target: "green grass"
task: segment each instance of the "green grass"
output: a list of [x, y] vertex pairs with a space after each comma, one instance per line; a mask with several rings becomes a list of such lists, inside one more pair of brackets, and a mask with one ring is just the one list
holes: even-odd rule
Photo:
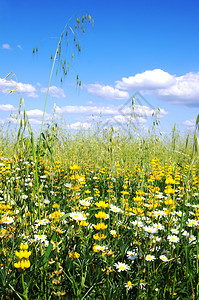
[[[18, 117], [23, 116], [16, 130], [11, 127], [0, 129], [0, 299], [80, 299], [95, 300], [128, 299], [138, 300], [151, 299], [199, 299], [199, 249], [198, 245], [199, 235], [199, 200], [198, 134], [199, 116], [196, 121], [196, 129], [193, 135], [181, 136], [174, 126], [171, 136], [162, 138], [157, 132], [157, 128], [153, 128], [150, 134], [140, 135], [129, 125], [128, 132], [121, 130], [117, 133], [113, 128], [100, 130], [101, 123], [95, 125], [92, 130], [72, 132], [59, 120], [53, 120], [46, 129], [44, 125], [44, 114], [39, 135], [33, 134], [21, 97], [19, 107]], [[61, 35], [54, 57], [50, 55], [53, 63], [49, 86], [57, 58], [60, 65], [56, 72], [61, 68], [65, 76], [68, 71], [66, 60], [62, 57], [61, 44], [71, 31], [78, 53], [81, 49], [76, 37], [78, 27], [84, 33], [84, 20], [92, 21], [91, 16], [85, 16], [77, 19], [73, 30], [67, 22]], [[45, 114], [48, 95], [48, 91], [43, 109]], [[32, 50], [35, 55], [38, 51], [38, 46]], [[82, 85], [77, 75], [77, 85]], [[159, 125], [158, 119], [153, 125]]]
[[[102, 133], [80, 131], [73, 135], [68, 131], [53, 124], [49, 130], [45, 130], [41, 141], [26, 134], [17, 139], [17, 134], [2, 134], [1, 139], [0, 191], [1, 229], [0, 236], [1, 240], [0, 249], [1, 262], [0, 291], [1, 299], [157, 299], [197, 299], [199, 293], [198, 278], [198, 232], [197, 228], [199, 212], [198, 207], [198, 155], [193, 150], [191, 140], [186, 148], [186, 139], [179, 137], [175, 140], [175, 150], [171, 140], [164, 140], [152, 135], [143, 137], [133, 136], [129, 138], [127, 134], [114, 135], [113, 131]], [[18, 260], [16, 254], [22, 244], [27, 244], [30, 253], [30, 267], [21, 270], [14, 265]], [[85, 213], [85, 224], [75, 220], [69, 215], [73, 212]], [[117, 268], [118, 262], [126, 264], [129, 270], [119, 272]], [[171, 234], [180, 239], [177, 243], [168, 241]], [[105, 223], [104, 229], [99, 230], [94, 227], [99, 223]], [[168, 194], [166, 188], [170, 185], [176, 192]], [[100, 211], [105, 213], [105, 219], [96, 217]], [[148, 261], [146, 255], [154, 255], [155, 261]], [[165, 252], [168, 261], [162, 261], [161, 257]], [[130, 252], [134, 252], [135, 260], [130, 259]], [[129, 290], [125, 285], [130, 281], [132, 286]], [[85, 200], [89, 206], [84, 206], [80, 200]], [[34, 168], [38, 159], [37, 173]], [[99, 201], [103, 201], [106, 205], [100, 205]], [[167, 183], [171, 177], [174, 182]], [[39, 221], [45, 224], [39, 226]], [[75, 168], [74, 163], [80, 167]]]

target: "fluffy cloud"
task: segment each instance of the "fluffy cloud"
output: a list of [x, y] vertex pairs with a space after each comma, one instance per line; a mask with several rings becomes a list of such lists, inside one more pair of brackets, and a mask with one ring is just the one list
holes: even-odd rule
[[63, 113], [80, 114], [99, 114], [108, 115], [112, 114], [119, 113], [118, 111], [118, 107], [112, 107], [88, 106], [64, 106], [61, 108], [56, 106], [55, 110], [59, 113]]
[[91, 123], [86, 122], [82, 123], [84, 122], [78, 122], [68, 125], [67, 126], [68, 128], [77, 130], [80, 129], [87, 129], [91, 128], [92, 124], [91, 126]]
[[[59, 88], [55, 86], [51, 86], [49, 89], [49, 95], [54, 98], [65, 98], [66, 96], [63, 89], [61, 88]], [[41, 88], [41, 93], [45, 93], [47, 92], [47, 88]]]
[[190, 120], [187, 120], [183, 122], [183, 125], [190, 127], [195, 127], [196, 125], [196, 120], [194, 119]]
[[116, 81], [116, 88], [121, 89], [125, 91], [133, 91], [137, 90], [146, 94], [154, 95], [158, 98], [175, 104], [187, 106], [192, 106], [199, 107], [199, 72], [191, 72], [181, 76], [172, 75], [159, 69], [155, 69], [153, 70], [144, 72], [127, 78], [123, 77], [121, 81]]
[[199, 72], [195, 73], [191, 72], [179, 77], [175, 77], [175, 84], [165, 89], [161, 89], [157, 90], [157, 96], [162, 99], [171, 102], [175, 104], [178, 104], [192, 106], [199, 106]]
[[9, 44], [7, 43], [3, 44], [2, 45], [2, 49], [11, 50], [11, 48]]
[[119, 89], [111, 87], [111, 86], [106, 85], [106, 86], [98, 84], [87, 84], [86, 87], [89, 93], [90, 93], [96, 96], [104, 99], [117, 100], [124, 100], [129, 98], [129, 96], [128, 92], [119, 90]]
[[39, 96], [36, 93], [36, 89], [30, 84], [23, 83], [14, 81], [12, 80], [8, 80], [0, 78], [0, 92], [5, 93], [16, 92], [20, 93], [24, 93], [29, 97], [35, 98]]
[[124, 90], [151, 90], [163, 88], [166, 88], [170, 86], [175, 83], [175, 77], [166, 72], [160, 69], [156, 69], [151, 71], [146, 71], [142, 73], [131, 76], [127, 78], [123, 77], [121, 81], [116, 81], [116, 88]]
[[[26, 111], [26, 112], [29, 118], [30, 117], [35, 117], [33, 118], [38, 117], [43, 117], [43, 111], [38, 109], [34, 109], [32, 110]], [[45, 116], [49, 114], [45, 113]]]
[[[158, 114], [158, 111], [150, 108], [146, 106], [139, 105], [135, 105], [133, 111], [131, 106], [126, 105], [120, 106], [115, 106], [111, 105], [113, 106], [65, 106], [61, 107], [55, 106], [55, 111], [58, 113], [82, 114], [93, 115], [97, 115], [95, 114], [102, 115], [118, 115], [125, 116], [132, 115], [132, 113], [137, 113], [135, 114], [140, 115], [143, 117], [150, 117], [154, 114]], [[160, 109], [159, 116], [162, 117], [167, 114], [169, 113], [164, 110], [165, 109]]]
[[10, 104], [1, 104], [0, 107], [0, 111], [13, 111], [17, 109], [12, 105]]
[[106, 123], [112, 124], [117, 123], [122, 124], [130, 122], [130, 123], [139, 125], [141, 124], [145, 124], [147, 122], [145, 118], [141, 117], [139, 117], [133, 118], [133, 117], [129, 115], [125, 116], [119, 115], [115, 115], [117, 116], [113, 116], [113, 117], [106, 120]]
[[32, 118], [30, 118], [29, 121], [31, 125], [41, 125], [42, 121]]

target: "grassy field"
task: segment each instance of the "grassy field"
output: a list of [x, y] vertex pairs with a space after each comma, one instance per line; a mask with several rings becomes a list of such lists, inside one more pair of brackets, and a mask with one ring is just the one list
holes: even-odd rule
[[199, 248], [198, 244], [199, 234], [199, 221], [198, 186], [199, 180], [198, 153], [193, 150], [193, 142], [185, 139], [174, 133], [172, 138], [162, 139], [153, 134], [142, 137], [135, 134], [116, 133], [111, 129], [100, 133], [79, 131], [74, 135], [53, 123], [50, 128], [41, 134], [41, 139], [33, 137], [32, 133], [23, 135], [22, 126], [17, 133], [1, 131], [0, 174], [0, 266], [0, 299], [152, 299], [199, 299]]
[[[156, 129], [145, 135], [136, 133], [133, 128], [126, 131], [116, 131], [112, 128], [99, 130], [100, 124], [96, 124], [95, 129], [88, 131], [79, 130], [75, 134], [59, 123], [52, 122], [47, 129], [43, 126], [44, 114], [40, 133], [38, 137], [32, 132], [25, 109], [17, 130], [0, 128], [0, 299], [48, 300], [53, 299], [106, 300], [119, 299], [145, 300], [174, 299], [199, 300], [199, 182], [198, 143], [199, 115], [197, 119], [195, 135], [183, 137], [174, 127], [170, 137], [163, 137], [156, 133]], [[61, 58], [61, 38], [68, 35], [68, 22], [60, 37], [55, 56], [50, 55], [53, 62], [44, 108], [45, 113], [48, 94], [54, 67], [58, 58], [65, 75], [67, 71], [65, 60]], [[75, 24], [74, 31], [80, 27], [84, 34], [84, 23], [86, 19], [91, 23], [91, 16], [85, 16]], [[81, 52], [81, 47], [73, 37], [76, 49]], [[22, 97], [19, 106], [19, 116], [22, 115]], [[82, 85], [77, 75], [77, 86]], [[39, 52], [37, 46], [32, 53]]]

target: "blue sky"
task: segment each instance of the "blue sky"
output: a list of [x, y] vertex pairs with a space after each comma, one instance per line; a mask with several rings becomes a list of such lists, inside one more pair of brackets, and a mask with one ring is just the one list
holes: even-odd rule
[[[174, 123], [182, 132], [194, 129], [195, 120], [199, 112], [199, 21], [198, 16], [199, 2], [192, 0], [166, 0], [98, 1], [42, 1], [0, 0], [0, 122], [3, 126], [10, 121], [15, 124], [15, 120], [12, 116], [17, 113], [20, 96], [22, 95], [30, 122], [34, 128], [39, 128], [41, 121], [46, 89], [48, 85], [52, 64], [50, 59], [51, 53], [54, 55], [60, 35], [69, 18], [74, 15], [69, 25], [74, 31], [74, 26], [77, 16], [88, 14], [94, 19], [94, 26], [87, 21], [84, 35], [79, 31], [76, 35], [81, 47], [81, 53], [78, 54], [73, 42], [74, 35], [68, 27], [69, 46], [66, 47], [66, 37], [62, 42], [62, 56], [70, 66], [68, 74], [65, 78], [61, 70], [53, 73], [46, 111], [46, 121], [51, 117], [56, 103], [56, 117], [63, 117], [67, 125], [73, 129], [90, 128], [93, 120], [99, 121], [101, 116], [102, 125], [112, 124], [114, 127], [123, 126], [130, 121], [135, 125], [145, 131], [151, 127], [153, 120], [151, 116], [160, 106], [160, 113], [161, 131], [170, 133]], [[136, 116], [131, 121], [131, 103], [130, 98], [136, 93], [134, 112]], [[81, 88], [77, 88], [76, 83], [77, 72], [82, 84]], [[38, 44], [38, 54], [33, 55], [32, 50]], [[11, 82], [11, 76], [5, 78], [10, 71], [14, 75]], [[62, 75], [63, 83], [59, 82]]]

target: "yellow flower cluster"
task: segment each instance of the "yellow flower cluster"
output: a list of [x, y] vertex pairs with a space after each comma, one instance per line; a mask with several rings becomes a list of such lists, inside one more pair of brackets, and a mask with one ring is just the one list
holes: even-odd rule
[[79, 170], [80, 168], [80, 166], [76, 164], [75, 164], [71, 166], [70, 165], [70, 170]]
[[107, 228], [109, 226], [104, 224], [106, 223], [101, 222], [103, 223], [98, 223], [95, 225], [94, 226], [95, 229], [98, 230], [103, 230]]
[[18, 259], [18, 262], [16, 263], [14, 263], [14, 267], [18, 269], [19, 271], [22, 270], [23, 270], [30, 267], [30, 263], [29, 258], [31, 254], [31, 251], [27, 251], [28, 249], [28, 245], [26, 244], [21, 244], [20, 247], [20, 251], [16, 251], [15, 254], [15, 255]]
[[99, 211], [96, 215], [95, 213], [95, 217], [98, 218], [103, 219], [107, 219], [108, 217], [108, 216], [105, 212], [101, 211]]
[[70, 252], [69, 254], [69, 258], [73, 259], [72, 260], [80, 257], [80, 254], [76, 252]]
[[102, 208], [106, 208], [110, 205], [104, 201], [98, 201], [100, 202], [96, 202], [96, 205], [99, 209], [101, 207]]

